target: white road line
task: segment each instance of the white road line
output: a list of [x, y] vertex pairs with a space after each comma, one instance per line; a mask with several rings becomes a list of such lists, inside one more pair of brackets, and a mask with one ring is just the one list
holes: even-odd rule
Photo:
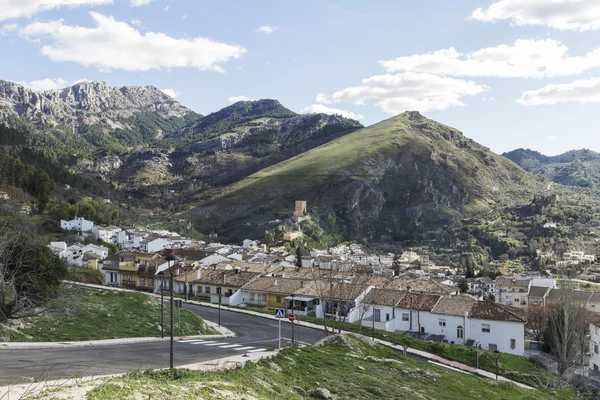
[[219, 348], [231, 348], [240, 347], [243, 345], [235, 344], [229, 344], [231, 345], [219, 346]]
[[197, 340], [179, 340], [176, 342], [180, 343], [184, 343], [201, 342], [205, 342], [205, 340], [195, 339]]
[[235, 348], [234, 350], [238, 351], [242, 351], [256, 348], [253, 346], [246, 346], [248, 347]]
[[218, 346], [227, 344], [226, 342], [223, 342], [219, 343], [203, 343], [207, 346]]
[[205, 342], [201, 342], [189, 343], [188, 344], [194, 345], [198, 345], [202, 344], [205, 345], [211, 343], [216, 343], [216, 341], [203, 341]]
[[248, 351], [248, 353], [260, 352], [265, 351], [268, 349], [262, 348], [261, 349], [257, 349]]

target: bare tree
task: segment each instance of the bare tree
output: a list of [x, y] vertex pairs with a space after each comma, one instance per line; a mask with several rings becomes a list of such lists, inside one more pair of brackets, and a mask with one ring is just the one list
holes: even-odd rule
[[535, 340], [537, 341], [541, 341], [544, 335], [547, 325], [547, 313], [545, 307], [541, 306], [537, 306], [530, 304], [527, 311], [527, 321], [526, 328], [531, 331]]
[[583, 356], [588, 346], [587, 332], [588, 326], [586, 318], [586, 310], [580, 305], [573, 302], [573, 283], [570, 279], [561, 282], [562, 295], [561, 300], [548, 306], [548, 312], [547, 327], [544, 337], [547, 343], [550, 347], [550, 352], [558, 364], [558, 370], [560, 378], [566, 378], [566, 374], [569, 369], [574, 366], [578, 358]]

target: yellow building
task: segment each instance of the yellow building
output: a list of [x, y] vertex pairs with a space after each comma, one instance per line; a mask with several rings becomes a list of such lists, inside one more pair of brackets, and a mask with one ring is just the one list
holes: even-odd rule
[[285, 298], [294, 294], [303, 287], [303, 280], [299, 279], [290, 279], [278, 277], [260, 277], [242, 287], [243, 303], [256, 306], [264, 307], [272, 309], [277, 308], [284, 308], [286, 304]]

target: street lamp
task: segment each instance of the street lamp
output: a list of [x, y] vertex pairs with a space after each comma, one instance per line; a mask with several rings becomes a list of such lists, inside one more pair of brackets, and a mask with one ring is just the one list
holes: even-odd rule
[[174, 280], [174, 271], [172, 267], [179, 261], [179, 257], [173, 254], [169, 254], [165, 259], [168, 264], [169, 273], [170, 277], [170, 337], [170, 368], [173, 369], [174, 367], [174, 288], [173, 284]]
[[218, 325], [220, 328], [221, 324], [220, 325], [221, 318], [221, 288], [219, 287], [217, 288], [218, 300]]
[[160, 271], [158, 274], [160, 278], [160, 285], [161, 305], [161, 338], [164, 338], [164, 307], [163, 290], [164, 284], [163, 280], [164, 276], [164, 271]]

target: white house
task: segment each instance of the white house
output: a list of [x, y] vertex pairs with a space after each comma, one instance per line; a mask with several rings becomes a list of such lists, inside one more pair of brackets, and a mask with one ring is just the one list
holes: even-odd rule
[[77, 244], [68, 247], [63, 254], [63, 257], [69, 265], [81, 267], [83, 266], [83, 255], [84, 253], [82, 245]]
[[588, 319], [589, 323], [589, 337], [590, 335], [589, 343], [590, 347], [589, 356], [589, 375], [597, 379], [600, 379], [600, 314], [594, 314]]
[[117, 242], [117, 234], [123, 230], [119, 227], [113, 226], [105, 226], [107, 227], [99, 226], [94, 226], [92, 229], [92, 235], [96, 240], [100, 239], [104, 241], [104, 242], [116, 244]]
[[103, 246], [99, 246], [94, 244], [89, 244], [85, 246], [82, 248], [83, 253], [89, 252], [92, 253], [96, 255], [101, 259], [102, 259], [106, 258], [109, 254], [109, 249]]
[[149, 240], [144, 240], [140, 242], [140, 249], [145, 252], [151, 253], [155, 253], [171, 246], [171, 242], [165, 238], [156, 238]]
[[365, 326], [372, 326], [374, 318], [376, 327], [390, 331], [404, 331], [411, 336], [429, 340], [473, 346], [488, 350], [520, 355], [524, 354], [524, 330], [526, 320], [522, 310], [486, 301], [478, 301], [466, 296], [446, 296], [435, 294], [411, 293], [412, 292], [372, 289], [373, 296], [365, 298], [366, 310], [362, 323]]
[[73, 231], [86, 232], [92, 231], [93, 226], [94, 228], [94, 223], [83, 218], [76, 218], [69, 221], [61, 220], [61, 228], [65, 230]]

